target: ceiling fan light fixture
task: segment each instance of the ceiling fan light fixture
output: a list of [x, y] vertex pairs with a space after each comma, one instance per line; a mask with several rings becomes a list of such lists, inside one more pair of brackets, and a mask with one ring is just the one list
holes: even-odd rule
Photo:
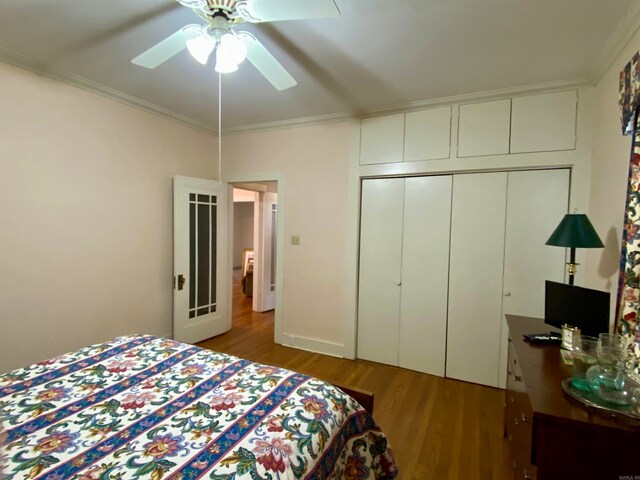
[[232, 63], [237, 65], [241, 63], [246, 59], [247, 53], [247, 48], [243, 41], [235, 35], [231, 33], [226, 33], [221, 37], [217, 52], [218, 58], [225, 63]]
[[238, 64], [230, 62], [226, 62], [220, 58], [220, 55], [217, 55], [217, 58], [215, 67], [215, 71], [222, 73], [230, 73], [234, 72], [238, 70]]
[[209, 57], [216, 45], [215, 39], [206, 33], [204, 32], [200, 35], [186, 41], [187, 48], [192, 57], [200, 63], [204, 65], [207, 63]]

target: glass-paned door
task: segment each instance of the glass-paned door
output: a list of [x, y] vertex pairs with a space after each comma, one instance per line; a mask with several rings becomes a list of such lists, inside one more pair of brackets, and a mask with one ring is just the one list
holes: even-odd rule
[[208, 180], [186, 177], [174, 177], [174, 338], [181, 341], [193, 343], [222, 333], [230, 328], [230, 319], [227, 314], [228, 293], [227, 288], [228, 267], [227, 262], [227, 185]]

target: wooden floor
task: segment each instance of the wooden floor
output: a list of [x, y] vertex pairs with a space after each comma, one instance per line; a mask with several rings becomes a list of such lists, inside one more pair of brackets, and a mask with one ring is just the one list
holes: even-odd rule
[[375, 392], [374, 417], [389, 439], [398, 463], [400, 479], [443, 480], [474, 480], [509, 479], [512, 474], [508, 459], [508, 443], [503, 437], [503, 409], [504, 393], [500, 390], [424, 374], [362, 360], [341, 359], [277, 345], [273, 341], [273, 312], [262, 314], [251, 311], [251, 300], [242, 295], [239, 285], [234, 283], [233, 329], [227, 333], [200, 343], [199, 346], [239, 356], [254, 361], [291, 369], [326, 380]]

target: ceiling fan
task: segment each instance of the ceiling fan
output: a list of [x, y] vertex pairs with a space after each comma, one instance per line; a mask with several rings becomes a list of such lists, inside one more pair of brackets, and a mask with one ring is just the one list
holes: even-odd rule
[[216, 59], [215, 70], [221, 73], [234, 72], [245, 58], [279, 91], [295, 86], [297, 82], [253, 34], [246, 31], [235, 31], [234, 27], [242, 22], [259, 23], [290, 20], [334, 17], [340, 14], [333, 0], [176, 0], [182, 5], [190, 8], [208, 23], [203, 25], [193, 24], [187, 25], [133, 59], [131, 63], [152, 69], [168, 60], [186, 48], [199, 63], [206, 64], [212, 52], [216, 48]]

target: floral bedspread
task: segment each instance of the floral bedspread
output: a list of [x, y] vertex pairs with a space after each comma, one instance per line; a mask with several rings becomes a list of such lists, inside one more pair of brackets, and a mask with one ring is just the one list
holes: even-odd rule
[[153, 336], [141, 335], [121, 337], [15, 371], [0, 376], [1, 478], [57, 480], [72, 478], [79, 480], [112, 480], [141, 478], [182, 480], [203, 479], [388, 479], [396, 477], [396, 468], [385, 436], [359, 404], [334, 386], [301, 374]]

